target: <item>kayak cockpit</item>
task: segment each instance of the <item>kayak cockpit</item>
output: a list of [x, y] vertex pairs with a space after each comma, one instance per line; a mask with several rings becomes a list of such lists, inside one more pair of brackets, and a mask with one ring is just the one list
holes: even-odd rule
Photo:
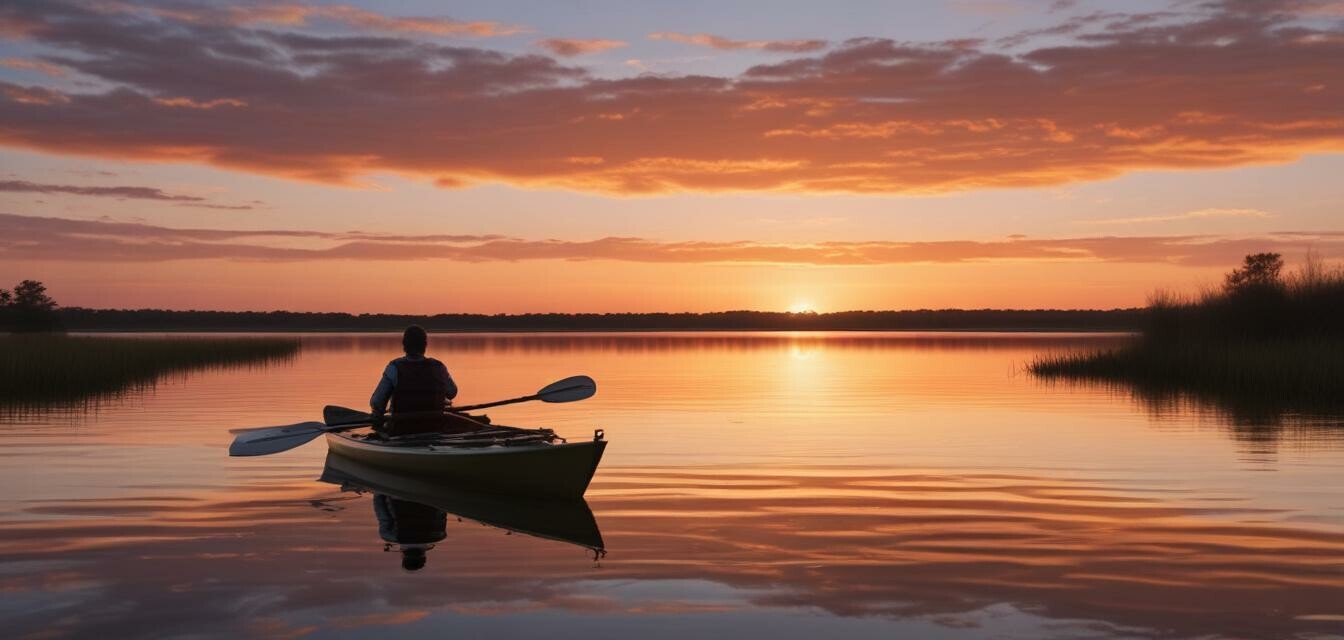
[[436, 432], [389, 436], [370, 429], [338, 434], [346, 438], [368, 444], [396, 448], [420, 448], [439, 447], [472, 448], [476, 447], [554, 444], [562, 444], [567, 441], [550, 429], [527, 429], [492, 425], [486, 428], [470, 431], [448, 433]]

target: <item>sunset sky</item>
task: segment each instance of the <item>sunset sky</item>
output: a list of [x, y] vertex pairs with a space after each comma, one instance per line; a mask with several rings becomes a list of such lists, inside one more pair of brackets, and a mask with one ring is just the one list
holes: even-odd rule
[[950, 0], [918, 2], [432, 2], [215, 4], [100, 0], [86, 3], [12, 2], [0, 6], [0, 288], [26, 278], [43, 280], [64, 306], [396, 312], [660, 311], [1138, 306], [1155, 288], [1190, 290], [1212, 283], [1250, 251], [1281, 251], [1291, 264], [1313, 250], [1327, 259], [1344, 259], [1344, 1], [1226, 1]]

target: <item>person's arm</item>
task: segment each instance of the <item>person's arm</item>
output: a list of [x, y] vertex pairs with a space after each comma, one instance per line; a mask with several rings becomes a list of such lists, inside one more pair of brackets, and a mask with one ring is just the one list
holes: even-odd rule
[[393, 392], [397, 383], [397, 373], [395, 365], [389, 363], [385, 369], [379, 382], [370, 399], [370, 404], [373, 414], [381, 416], [385, 413]]
[[446, 398], [450, 402], [455, 398], [458, 393], [458, 388], [445, 366], [440, 363], [440, 370], [441, 382], [444, 389]]

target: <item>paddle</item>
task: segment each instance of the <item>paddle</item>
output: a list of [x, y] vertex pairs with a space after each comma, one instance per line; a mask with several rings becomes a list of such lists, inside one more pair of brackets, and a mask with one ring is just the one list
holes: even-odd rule
[[286, 426], [268, 427], [244, 430], [235, 439], [229, 447], [229, 456], [256, 456], [282, 452], [295, 448], [312, 440], [325, 432], [339, 430], [344, 427], [331, 427], [321, 422], [305, 422]]
[[462, 412], [536, 400], [540, 400], [547, 403], [563, 403], [583, 400], [593, 396], [596, 391], [596, 382], [588, 376], [581, 375], [566, 378], [548, 385], [532, 395], [486, 403], [450, 408], [453, 412]]
[[371, 413], [334, 405], [327, 405], [323, 411], [325, 425], [330, 426], [338, 426], [345, 428], [351, 425], [359, 426], [370, 425], [378, 423], [393, 423], [399, 420], [423, 418], [442, 418], [449, 422], [458, 422], [462, 426], [470, 428], [487, 428], [489, 425], [464, 414], [458, 413], [454, 410], [439, 411], [402, 412], [391, 415], [377, 416]]
[[[325, 433], [347, 430], [368, 426], [372, 423], [371, 414], [366, 414], [367, 418], [332, 423], [308, 422], [282, 426], [233, 430], [232, 432], [238, 434], [229, 449], [230, 456], [240, 457], [266, 455], [283, 452], [300, 446]], [[441, 412], [416, 412], [403, 414], [399, 417], [405, 418], [442, 416]], [[386, 421], [395, 421], [390, 416]]]
[[[448, 411], [455, 414], [481, 409], [536, 400], [551, 403], [566, 403], [585, 399], [594, 395], [596, 391], [596, 383], [589, 376], [572, 376], [546, 386], [534, 394], [510, 399], [457, 407], [449, 407]], [[376, 418], [370, 413], [333, 405], [324, 406], [324, 421], [327, 425], [352, 424], [359, 420], [368, 425]], [[399, 415], [414, 418], [438, 415], [436, 412], [416, 412]]]
[[[268, 427], [231, 431], [237, 435], [229, 450], [231, 456], [255, 456], [283, 452], [306, 443], [325, 433], [355, 428], [371, 424], [375, 417], [371, 414], [341, 407], [329, 406], [324, 409], [324, 422], [307, 422], [275, 427]], [[573, 402], [591, 397], [596, 391], [596, 383], [589, 376], [574, 376], [548, 385], [533, 395], [487, 403], [452, 408], [453, 413], [508, 404], [537, 400], [552, 403]], [[441, 415], [439, 412], [414, 412], [386, 418], [390, 420]], [[465, 420], [471, 419], [460, 415]]]

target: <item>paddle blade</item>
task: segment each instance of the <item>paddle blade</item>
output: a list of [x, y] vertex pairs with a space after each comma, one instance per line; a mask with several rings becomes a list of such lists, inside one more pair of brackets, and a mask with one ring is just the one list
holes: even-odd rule
[[594, 395], [596, 391], [596, 382], [588, 376], [581, 375], [567, 378], [548, 385], [537, 393], [537, 397], [545, 402], [552, 403], [558, 403], [571, 402], [585, 399]]
[[318, 422], [306, 422], [286, 426], [252, 430], [239, 434], [230, 446], [229, 456], [255, 456], [283, 452], [311, 441], [326, 431], [326, 425]]
[[372, 421], [374, 417], [370, 413], [333, 405], [326, 405], [323, 411], [324, 422], [328, 425], [367, 423]]

